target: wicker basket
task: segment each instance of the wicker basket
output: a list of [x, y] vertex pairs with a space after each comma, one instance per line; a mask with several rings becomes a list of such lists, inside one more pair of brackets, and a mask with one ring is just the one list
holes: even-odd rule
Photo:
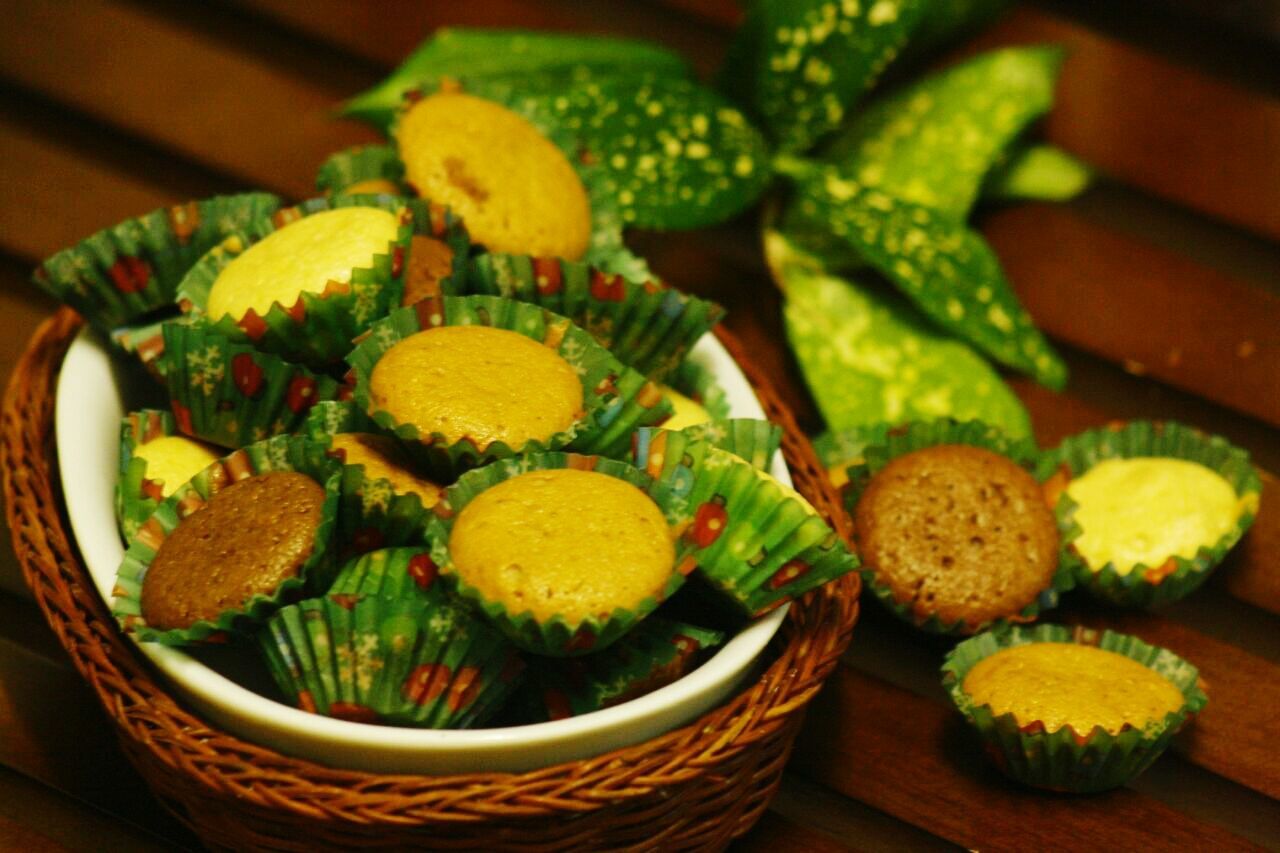
[[[312, 850], [325, 848], [429, 846], [445, 849], [719, 849], [754, 825], [776, 789], [806, 707], [847, 646], [857, 614], [858, 579], [852, 574], [796, 603], [769, 653], [773, 662], [755, 683], [693, 724], [644, 743], [594, 758], [526, 773], [434, 777], [381, 775], [330, 769], [251, 744], [210, 726], [177, 703], [116, 629], [70, 539], [58, 485], [53, 438], [54, 390], [61, 361], [82, 322], [65, 307], [38, 328], [9, 383], [3, 408], [3, 470], [7, 514], [15, 548], [28, 583], [54, 631], [115, 722], [124, 749], [164, 805], [213, 847]], [[729, 333], [718, 336], [746, 373], [770, 418], [784, 428], [783, 450], [797, 487], [848, 540], [848, 521], [813, 452], [773, 390]]]

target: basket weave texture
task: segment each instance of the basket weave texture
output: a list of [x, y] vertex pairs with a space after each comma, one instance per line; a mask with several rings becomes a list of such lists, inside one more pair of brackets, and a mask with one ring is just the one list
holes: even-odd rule
[[[26, 581], [59, 639], [112, 718], [125, 751], [164, 805], [213, 848], [291, 850], [420, 846], [454, 850], [651, 849], [719, 849], [754, 825], [776, 789], [805, 709], [847, 646], [856, 617], [859, 582], [855, 572], [794, 603], [762, 674], [728, 702], [688, 726], [636, 746], [527, 773], [444, 776], [383, 775], [331, 769], [257, 746], [210, 726], [176, 702], [117, 630], [72, 543], [59, 488], [53, 436], [54, 394], [60, 363], [83, 322], [65, 307], [38, 328], [9, 382], [4, 401], [1, 451], [8, 522]], [[848, 542], [849, 523], [819, 461], [775, 392], [729, 332], [716, 334], [742, 368], [770, 418], [785, 429], [782, 448], [796, 487]]]

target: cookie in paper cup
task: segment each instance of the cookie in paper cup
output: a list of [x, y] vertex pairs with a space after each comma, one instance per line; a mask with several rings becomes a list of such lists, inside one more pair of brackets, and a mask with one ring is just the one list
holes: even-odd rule
[[95, 327], [107, 332], [122, 325], [133, 324], [152, 312], [174, 304], [176, 288], [186, 273], [204, 254], [227, 237], [280, 208], [280, 198], [266, 193], [248, 193], [239, 195], [221, 196], [158, 209], [139, 217], [123, 221], [45, 259], [32, 276], [35, 285], [70, 306]]
[[1006, 775], [1027, 785], [1063, 792], [1097, 792], [1121, 786], [1136, 777], [1161, 755], [1175, 734], [1204, 708], [1208, 700], [1194, 666], [1167, 650], [1144, 643], [1137, 637], [1111, 632], [1044, 624], [1031, 627], [1012, 627], [971, 637], [949, 652], [942, 667], [943, 684], [957, 708], [978, 733], [990, 758]]
[[443, 600], [447, 598], [441, 584], [437, 583], [439, 572], [426, 546], [388, 548], [371, 551], [349, 561], [342, 567], [328, 591], [328, 595], [371, 596], [402, 598], [420, 596], [430, 600]]
[[667, 485], [685, 501], [690, 520], [680, 541], [692, 550], [690, 558], [707, 584], [747, 616], [757, 616], [857, 568], [858, 560], [802, 496], [744, 460], [703, 440], [696, 440], [681, 432], [646, 428], [637, 433], [634, 450], [635, 465]]
[[1075, 585], [1071, 572], [1058, 558], [1061, 542], [1071, 534], [1062, 532], [1035, 472], [1039, 453], [1030, 441], [1010, 438], [999, 429], [980, 422], [941, 420], [905, 424], [884, 431], [882, 443], [869, 443], [863, 450], [863, 462], [848, 469], [847, 505], [853, 518], [864, 582], [878, 601], [903, 620], [931, 633], [972, 634], [994, 624], [1035, 621], [1043, 610], [1056, 606], [1061, 593]]
[[558, 259], [504, 254], [481, 254], [471, 260], [461, 293], [497, 295], [539, 305], [570, 320], [590, 333], [622, 362], [650, 378], [663, 379], [681, 363], [695, 342], [722, 318], [725, 310], [715, 303], [679, 291], [656, 279], [633, 281], [620, 274], [609, 273], [582, 263]]
[[559, 657], [597, 652], [615, 642], [675, 592], [693, 566], [688, 557], [693, 547], [678, 535], [689, 520], [686, 504], [666, 485], [625, 463], [603, 457], [553, 452], [514, 457], [468, 472], [447, 490], [428, 533], [432, 557], [447, 585], [478, 608], [524, 651]]
[[664, 395], [673, 403], [674, 415], [662, 426], [669, 429], [679, 429], [710, 421], [721, 421], [730, 419], [731, 411], [726, 394], [711, 371], [694, 359], [685, 359], [666, 379], [666, 383], [662, 388]]
[[559, 660], [542, 658], [531, 662], [529, 675], [523, 693], [530, 719], [539, 722], [577, 716], [620, 704], [654, 691], [683, 677], [699, 665], [709, 651], [721, 645], [725, 638], [725, 633], [655, 616], [647, 619], [606, 650], [588, 656]]
[[303, 710], [348, 721], [425, 728], [468, 728], [482, 723], [518, 685], [524, 666], [511, 644], [497, 631], [456, 603], [419, 597], [399, 598], [342, 594], [305, 600], [278, 611], [257, 636], [271, 673], [288, 700]]
[[136, 326], [127, 326], [114, 329], [110, 334], [110, 340], [116, 347], [135, 358], [152, 377], [162, 383], [165, 381], [164, 373], [165, 367], [163, 334], [162, 329], [164, 324], [176, 318], [176, 314], [171, 315], [166, 312], [165, 316], [155, 321]]
[[414, 217], [414, 231], [406, 261], [404, 285], [401, 305], [408, 306], [424, 299], [465, 290], [471, 244], [469, 235], [462, 221], [445, 206], [426, 200], [414, 198], [406, 202]]
[[385, 145], [361, 145], [342, 150], [328, 157], [317, 172], [316, 188], [328, 197], [360, 195], [388, 195], [406, 197], [413, 194], [403, 182], [404, 167], [394, 149]]
[[892, 426], [886, 422], [859, 427], [825, 432], [812, 438], [811, 442], [818, 459], [826, 469], [832, 485], [841, 491], [846, 509], [850, 506], [847, 495], [850, 469], [863, 465], [865, 451], [868, 446], [884, 444]]
[[1257, 512], [1262, 483], [1246, 452], [1224, 440], [1175, 422], [1138, 421], [1089, 431], [1068, 438], [1042, 458], [1041, 467], [1060, 525], [1073, 536], [1063, 549], [1062, 560], [1073, 572], [1078, 584], [1100, 599], [1124, 606], [1152, 607], [1179, 600], [1198, 588], [1252, 524]]
[[223, 641], [228, 633], [247, 633], [287, 602], [328, 589], [337, 568], [330, 542], [338, 507], [340, 479], [337, 463], [326, 455], [324, 445], [291, 436], [280, 436], [237, 450], [202, 471], [161, 503], [155, 512], [140, 526], [121, 563], [113, 593], [113, 612], [124, 630], [143, 641], [182, 645]]
[[171, 412], [145, 409], [127, 414], [121, 424], [119, 465], [115, 496], [116, 515], [126, 542], [131, 541], [139, 528], [155, 511], [162, 501], [197, 474], [216, 461], [223, 451], [180, 434]]
[[558, 448], [609, 455], [624, 455], [636, 427], [663, 421], [672, 410], [654, 384], [621, 363], [569, 320], [530, 304], [488, 296], [426, 298], [379, 321], [349, 356], [355, 401], [382, 429], [399, 437], [421, 469], [446, 482], [462, 471], [497, 458]]
[[313, 404], [348, 394], [350, 390], [336, 379], [255, 349], [250, 343], [230, 339], [201, 321], [177, 320], [163, 324], [165, 377], [177, 426], [186, 434], [232, 449], [272, 436], [295, 432], [301, 428]]
[[340, 361], [351, 348], [352, 340], [401, 301], [406, 258], [414, 228], [414, 215], [403, 199], [389, 196], [361, 196], [310, 200], [259, 219], [213, 248], [193, 266], [178, 286], [177, 301], [184, 312], [206, 321], [224, 336], [318, 369]]

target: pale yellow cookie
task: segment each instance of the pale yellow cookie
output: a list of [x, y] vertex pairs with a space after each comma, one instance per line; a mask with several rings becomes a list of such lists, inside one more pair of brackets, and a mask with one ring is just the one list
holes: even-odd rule
[[146, 462], [145, 478], [159, 484], [163, 497], [168, 497], [197, 474], [219, 458], [219, 453], [202, 442], [180, 436], [163, 436], [141, 444], [133, 450], [133, 456]]

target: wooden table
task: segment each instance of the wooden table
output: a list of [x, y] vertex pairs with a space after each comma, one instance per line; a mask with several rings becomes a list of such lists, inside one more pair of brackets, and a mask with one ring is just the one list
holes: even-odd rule
[[[980, 44], [1059, 40], [1071, 50], [1048, 138], [1096, 163], [1108, 178], [1067, 207], [1017, 205], [981, 220], [1025, 302], [1069, 358], [1073, 380], [1063, 396], [1014, 379], [1043, 443], [1118, 417], [1178, 418], [1229, 436], [1272, 472], [1280, 466], [1280, 70], [1266, 41], [1164, 13], [1086, 12], [1090, 3], [1044, 2], [1016, 12]], [[311, 194], [314, 169], [329, 152], [375, 137], [366, 129], [330, 118], [332, 104], [376, 80], [436, 25], [512, 25], [633, 34], [671, 44], [705, 73], [717, 64], [737, 11], [732, 0], [576, 3], [571, 0], [497, 0], [471, 3], [250, 0], [222, 3], [3, 0], [0, 54], [0, 363], [9, 372], [32, 329], [53, 307], [26, 282], [34, 262], [104, 226], [163, 204], [256, 186], [299, 199]], [[1060, 618], [1118, 624], [1199, 663], [1213, 698], [1201, 720], [1156, 766], [1125, 789], [1090, 798], [1044, 795], [1009, 784], [988, 766], [941, 694], [935, 673], [947, 642], [913, 633], [868, 605], [845, 662], [812, 709], [779, 795], [761, 823], [739, 843], [743, 850], [913, 848], [1280, 848], [1280, 526], [1276, 479], [1266, 476], [1262, 515], [1247, 541], [1199, 594], [1159, 615], [1109, 613], [1072, 603]], [[37, 849], [161, 849], [198, 843], [157, 806], [119, 752], [104, 716], [70, 666], [23, 587], [6, 540], [0, 570], [0, 845]], [[764, 274], [749, 218], [705, 233], [635, 236], [634, 244], [671, 281], [729, 306], [729, 326], [750, 345], [807, 426], [820, 427], [782, 341], [778, 297]]]

